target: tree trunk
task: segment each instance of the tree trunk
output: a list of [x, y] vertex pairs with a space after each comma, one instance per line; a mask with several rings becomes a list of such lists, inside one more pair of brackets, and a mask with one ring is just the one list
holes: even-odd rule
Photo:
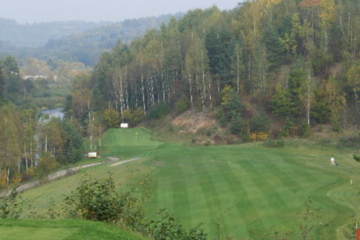
[[141, 76], [141, 83], [142, 93], [143, 109], [145, 115], [146, 113], [146, 108], [145, 97], [145, 93], [144, 80], [143, 73]]
[[189, 88], [190, 100], [191, 108], [192, 110], [194, 106], [193, 101], [193, 96], [192, 89], [193, 91], [192, 86], [192, 78], [190, 73], [188, 77], [189, 81]]
[[207, 98], [206, 93], [206, 89], [205, 76], [206, 78], [205, 74], [206, 75], [204, 70], [203, 69], [202, 76], [202, 90], [203, 88], [202, 93], [203, 93], [202, 96], [203, 94], [202, 99], [202, 110], [204, 111], [206, 104], [206, 100]]
[[310, 116], [311, 110], [311, 74], [309, 70], [308, 80], [307, 89], [307, 101], [306, 114], [307, 120], [307, 124], [310, 128], [311, 122]]
[[239, 95], [240, 91], [240, 58], [238, 50], [237, 52], [237, 92]]

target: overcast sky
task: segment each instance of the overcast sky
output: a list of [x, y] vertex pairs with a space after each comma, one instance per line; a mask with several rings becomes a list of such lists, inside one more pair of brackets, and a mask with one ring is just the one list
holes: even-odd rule
[[119, 21], [125, 19], [142, 17], [147, 16], [155, 16], [163, 14], [183, 12], [195, 8], [206, 8], [215, 5], [223, 9], [229, 9], [235, 7], [240, 0], [1, 0], [0, 17], [14, 19], [20, 22], [35, 22], [73, 20], [100, 21], [100, 20], [111, 21]]

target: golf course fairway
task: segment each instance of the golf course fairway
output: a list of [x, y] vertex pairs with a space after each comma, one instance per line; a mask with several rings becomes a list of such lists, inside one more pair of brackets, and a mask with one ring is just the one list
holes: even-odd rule
[[[105, 177], [110, 173], [120, 188], [143, 174], [151, 174], [151, 196], [146, 205], [147, 214], [152, 217], [161, 209], [166, 209], [188, 228], [201, 224], [212, 239], [269, 239], [273, 232], [290, 233], [294, 240], [299, 233], [299, 228], [306, 226], [314, 226], [314, 239], [344, 239], [343, 232], [345, 226], [351, 223], [359, 211], [360, 164], [354, 161], [350, 151], [312, 144], [302, 140], [292, 140], [281, 148], [268, 148], [259, 143], [219, 146], [195, 146], [187, 144], [161, 142], [153, 139], [150, 130], [140, 128], [136, 129], [112, 129], [107, 131], [103, 139], [102, 158], [113, 157], [125, 160], [138, 157], [140, 160], [117, 166], [111, 166], [111, 163], [84, 170], [75, 175], [58, 180], [30, 190], [22, 194], [24, 201], [31, 203], [31, 211], [46, 213], [50, 207], [56, 206], [62, 202], [64, 196], [76, 188], [85, 175], [98, 178]], [[330, 166], [330, 157], [335, 157], [339, 163], [338, 167]], [[23, 217], [29, 217], [32, 213], [26, 212]], [[311, 214], [305, 215], [310, 208]]]

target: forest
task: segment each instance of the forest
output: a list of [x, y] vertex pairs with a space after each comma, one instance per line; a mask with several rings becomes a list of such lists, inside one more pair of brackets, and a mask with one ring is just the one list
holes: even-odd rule
[[93, 73], [77, 84], [67, 102], [68, 112], [86, 125], [88, 112], [108, 113], [123, 120], [132, 121], [133, 114], [135, 125], [144, 118], [156, 118], [172, 112], [180, 112], [190, 109], [195, 111], [214, 112], [219, 116], [220, 123], [245, 140], [253, 133], [264, 132], [273, 137], [290, 136], [306, 136], [313, 127], [319, 124], [330, 125], [335, 132], [357, 125], [359, 121], [360, 39], [360, 5], [358, 0], [258, 0], [241, 3], [234, 10], [222, 11], [215, 7], [209, 9], [191, 11], [180, 19], [173, 19], [158, 30], [149, 31], [143, 38], [135, 40], [130, 44], [120, 43], [110, 52], [104, 53], [100, 61], [95, 67]]
[[51, 100], [50, 96], [44, 97], [42, 102], [37, 100], [39, 91], [45, 93], [49, 90], [49, 81], [45, 80], [26, 80], [22, 78], [18, 64], [15, 58], [11, 57], [6, 57], [0, 61], [0, 146], [0, 189], [11, 184], [15, 184], [29, 180], [36, 177], [40, 177], [46, 174], [62, 165], [73, 163], [82, 159], [83, 143], [83, 139], [79, 131], [71, 121], [56, 119], [50, 119], [40, 114], [43, 101], [47, 101]]

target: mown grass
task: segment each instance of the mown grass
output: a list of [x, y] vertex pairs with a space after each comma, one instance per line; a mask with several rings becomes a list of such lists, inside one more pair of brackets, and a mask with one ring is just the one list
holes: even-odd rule
[[71, 220], [52, 221], [36, 220], [0, 220], [0, 240], [18, 240], [22, 239], [31, 240], [104, 240], [144, 240], [145, 238], [139, 236], [139, 235], [127, 232], [117, 227], [95, 222]]
[[[110, 171], [119, 185], [124, 185], [142, 174], [152, 172], [152, 196], [146, 207], [148, 216], [154, 215], [160, 209], [167, 209], [172, 213], [187, 227], [203, 224], [211, 239], [218, 239], [226, 236], [235, 239], [269, 239], [268, 234], [278, 231], [283, 232], [292, 232], [294, 240], [300, 225], [305, 224], [302, 215], [310, 199], [312, 207], [320, 217], [312, 219], [312, 224], [317, 225], [314, 239], [343, 239], [338, 230], [352, 219], [359, 211], [360, 164], [354, 161], [350, 152], [329, 147], [317, 145], [304, 141], [294, 141], [282, 148], [267, 148], [259, 144], [250, 144], [219, 146], [191, 146], [173, 143], [163, 143], [153, 140], [149, 131], [145, 129], [112, 129], [105, 134], [102, 155], [124, 158], [143, 157], [142, 161], [111, 168], [108, 164], [83, 171], [79, 174], [57, 181], [29, 191], [23, 194], [24, 201], [33, 203], [32, 210], [46, 212], [48, 208], [60, 203], [64, 195], [76, 187], [85, 174], [94, 177], [105, 177]], [[332, 167], [329, 160], [331, 156], [335, 156], [340, 166]], [[354, 183], [350, 186], [350, 178]]]

